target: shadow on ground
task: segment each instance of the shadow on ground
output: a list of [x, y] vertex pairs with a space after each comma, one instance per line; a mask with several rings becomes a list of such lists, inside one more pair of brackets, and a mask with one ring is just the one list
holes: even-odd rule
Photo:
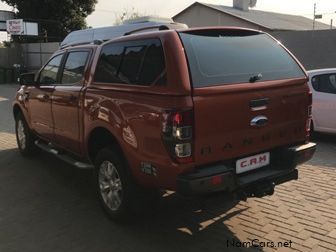
[[[80, 170], [66, 164], [45, 153], [41, 153], [38, 157], [30, 159], [22, 158], [16, 149], [0, 151], [0, 251], [7, 251], [100, 251], [199, 251], [203, 250], [220, 251], [227, 251], [227, 241], [238, 240], [230, 230], [223, 224], [224, 220], [246, 210], [244, 209], [227, 214], [237, 203], [218, 197], [204, 201], [179, 198], [174, 194], [164, 197], [153, 213], [139, 217], [127, 225], [116, 224], [108, 219], [103, 213], [96, 199], [92, 177], [92, 171]], [[230, 246], [230, 252], [238, 250]]]
[[336, 135], [332, 134], [318, 133], [313, 133], [312, 138], [311, 136], [313, 142], [314, 141], [327, 143], [334, 144], [336, 145]]

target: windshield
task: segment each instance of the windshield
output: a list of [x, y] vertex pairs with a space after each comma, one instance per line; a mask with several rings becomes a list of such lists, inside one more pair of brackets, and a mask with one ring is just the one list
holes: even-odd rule
[[184, 45], [189, 64], [193, 84], [194, 88], [227, 84], [286, 79], [305, 77], [304, 73], [300, 67], [295, 61], [276, 41], [266, 34], [252, 31], [244, 31], [236, 30], [230, 31], [220, 30], [218, 31], [204, 31], [188, 33], [184, 32], [179, 33]]

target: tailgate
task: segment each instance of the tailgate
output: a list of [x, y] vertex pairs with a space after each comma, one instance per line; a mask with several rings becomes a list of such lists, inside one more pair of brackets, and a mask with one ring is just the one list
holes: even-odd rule
[[294, 144], [304, 141], [307, 135], [306, 128], [310, 100], [306, 74], [296, 59], [277, 41], [265, 33], [251, 30], [230, 28], [202, 28], [178, 32], [188, 60], [193, 93], [195, 127], [194, 132], [194, 146], [195, 160], [198, 165], [223, 160], [234, 159], [269, 151], [277, 147], [290, 144]]
[[195, 90], [193, 98], [194, 104], [195, 132], [195, 162], [198, 164], [203, 164], [245, 156], [267, 151], [279, 146], [298, 143], [304, 141], [306, 137], [306, 124], [308, 113], [308, 88], [305, 80], [251, 84], [241, 84], [239, 88], [234, 88], [230, 85], [211, 88], [204, 88]]

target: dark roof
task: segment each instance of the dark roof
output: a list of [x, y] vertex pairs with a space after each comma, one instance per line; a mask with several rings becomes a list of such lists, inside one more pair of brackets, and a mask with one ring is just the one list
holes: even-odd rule
[[[250, 9], [249, 11], [244, 11], [227, 6], [209, 4], [205, 3], [195, 2], [195, 3], [173, 17], [173, 19], [186, 11], [195, 5], [201, 5], [238, 18], [271, 30], [312, 30], [313, 26], [313, 20], [302, 16], [293, 15], [271, 12], [262, 11]], [[315, 29], [320, 30], [326, 29], [330, 29], [330, 25], [315, 21]]]

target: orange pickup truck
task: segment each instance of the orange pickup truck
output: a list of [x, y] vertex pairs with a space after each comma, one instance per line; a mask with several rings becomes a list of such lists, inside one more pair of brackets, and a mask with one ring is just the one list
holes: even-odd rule
[[110, 40], [73, 44], [59, 49], [38, 73], [21, 75], [21, 87], [17, 93], [13, 108], [18, 146], [24, 156], [34, 154], [40, 148], [80, 168], [95, 169], [95, 181], [99, 198], [104, 210], [112, 217], [117, 219], [127, 217], [129, 213], [152, 201], [163, 188], [185, 195], [205, 195], [221, 191], [248, 197], [260, 197], [273, 194], [275, 185], [299, 178], [296, 166], [310, 159], [315, 152], [315, 143], [309, 143], [312, 96], [307, 84], [308, 79], [304, 69], [289, 51], [267, 33], [242, 28], [220, 27], [171, 29], [167, 26], [161, 26], [156, 30], [131, 32]]

